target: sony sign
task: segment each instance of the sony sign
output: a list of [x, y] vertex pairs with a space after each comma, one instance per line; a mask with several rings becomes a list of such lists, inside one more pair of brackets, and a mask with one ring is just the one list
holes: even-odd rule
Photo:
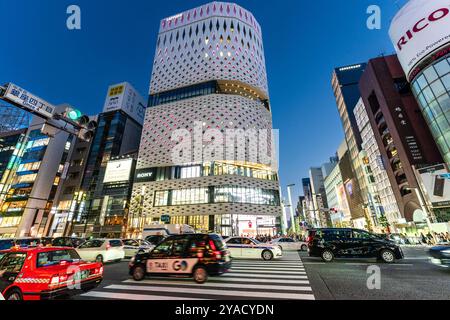
[[156, 179], [156, 174], [155, 169], [151, 168], [152, 169], [140, 169], [136, 170], [136, 172], [134, 182], [148, 182], [155, 181]]
[[390, 27], [389, 34], [397, 53], [400, 62], [405, 73], [409, 78], [412, 71], [419, 63], [432, 54], [443, 47], [450, 44], [450, 0], [431, 1], [429, 0], [410, 0], [397, 14], [394, 18]]

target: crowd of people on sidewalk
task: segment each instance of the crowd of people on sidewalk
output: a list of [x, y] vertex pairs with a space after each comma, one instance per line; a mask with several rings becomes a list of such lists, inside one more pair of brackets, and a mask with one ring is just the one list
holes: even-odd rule
[[422, 232], [420, 236], [421, 238], [421, 242], [424, 244], [433, 245], [441, 243], [450, 243], [450, 236], [449, 232], [443, 233], [444, 232], [439, 233], [433, 232], [428, 232], [425, 236]]

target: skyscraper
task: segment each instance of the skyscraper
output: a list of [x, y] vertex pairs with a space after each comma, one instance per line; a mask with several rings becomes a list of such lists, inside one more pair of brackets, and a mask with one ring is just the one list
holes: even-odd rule
[[[127, 175], [131, 174], [132, 167], [129, 160], [125, 159], [128, 155], [137, 153], [139, 146], [146, 105], [144, 98], [127, 82], [111, 85], [108, 89], [103, 110], [98, 117], [98, 127], [92, 141], [86, 164], [80, 192], [76, 196], [77, 198], [71, 233], [82, 235], [92, 235], [100, 237], [110, 236], [115, 237], [125, 236], [126, 230], [130, 196], [128, 191], [131, 183], [130, 179]], [[124, 156], [124, 160], [120, 169], [115, 171], [115, 178], [108, 174], [108, 164], [111, 159]]]
[[360, 81], [360, 90], [362, 99], [382, 157], [383, 164], [388, 175], [401, 216], [397, 218], [396, 227], [400, 228], [411, 225], [414, 220], [421, 219], [425, 213], [421, 205], [421, 201], [416, 192], [418, 185], [412, 166], [419, 167], [442, 163], [442, 158], [411, 91], [410, 87], [396, 55], [391, 55], [370, 60], [366, 69]]
[[[273, 149], [272, 139], [259, 133], [272, 131], [272, 122], [261, 30], [257, 21], [250, 12], [235, 4], [218, 2], [213, 2], [161, 20], [150, 87], [150, 98], [143, 130], [133, 192], [132, 210], [141, 214], [144, 224], [162, 221], [189, 224], [199, 231], [215, 231], [224, 234], [273, 234], [280, 226], [281, 210], [277, 169], [262, 157], [259, 143], [251, 138], [252, 134], [259, 134], [258, 141], [269, 144], [268, 151]], [[236, 140], [230, 133], [239, 133]], [[274, 156], [271, 150], [267, 155]]]
[[364, 207], [368, 205], [369, 193], [365, 181], [363, 169], [360, 158], [361, 145], [362, 141], [353, 111], [360, 97], [358, 82], [366, 66], [365, 63], [336, 68], [333, 73], [332, 78], [332, 85], [340, 117], [344, 131], [345, 140], [348, 147], [348, 155], [350, 162], [350, 172], [344, 170], [346, 177], [343, 177], [345, 184], [351, 188], [352, 200], [350, 201], [352, 220], [359, 220], [366, 217], [366, 213]]

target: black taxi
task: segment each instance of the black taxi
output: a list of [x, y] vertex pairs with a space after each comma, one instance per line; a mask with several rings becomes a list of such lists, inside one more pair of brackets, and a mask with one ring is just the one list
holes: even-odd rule
[[183, 235], [174, 235], [167, 238], [159, 244], [150, 252], [138, 254], [132, 258], [129, 264], [129, 274], [137, 281], [141, 281], [147, 276], [159, 276], [163, 275], [172, 276], [181, 276], [192, 277], [198, 283], [202, 283], [206, 282], [209, 276], [220, 275], [228, 271], [231, 267], [231, 256], [221, 236], [216, 234], [185, 234]]

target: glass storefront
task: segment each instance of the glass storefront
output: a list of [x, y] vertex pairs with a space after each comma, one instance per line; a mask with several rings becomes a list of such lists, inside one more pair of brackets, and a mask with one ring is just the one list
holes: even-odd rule
[[154, 198], [154, 207], [198, 204], [221, 203], [231, 203], [252, 204], [261, 205], [280, 206], [280, 199], [278, 190], [233, 186], [213, 186], [215, 187], [203, 188], [196, 188], [172, 190], [167, 190], [155, 191]]
[[432, 64], [425, 69], [413, 80], [412, 85], [414, 94], [420, 106], [425, 119], [438, 146], [443, 156], [446, 163], [450, 163], [450, 55]]
[[226, 236], [244, 236], [255, 237], [259, 235], [268, 235], [272, 236], [278, 234], [280, 230], [280, 220], [273, 216], [241, 215], [224, 214], [212, 216], [207, 215], [189, 216], [177, 216], [171, 217], [170, 222], [172, 224], [186, 224], [192, 226], [196, 232], [214, 232]]

